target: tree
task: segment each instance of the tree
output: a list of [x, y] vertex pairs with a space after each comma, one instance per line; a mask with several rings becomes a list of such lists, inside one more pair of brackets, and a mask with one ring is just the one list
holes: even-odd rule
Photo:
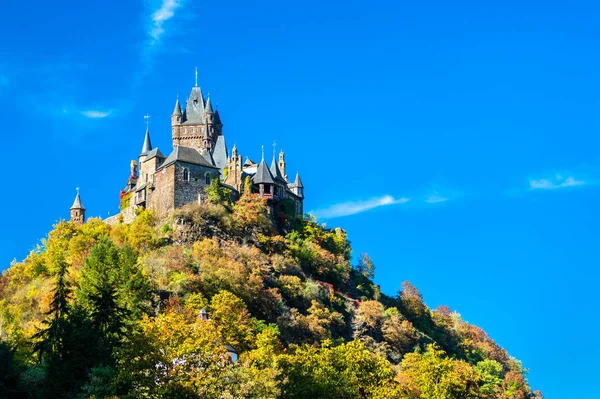
[[234, 219], [239, 229], [244, 233], [250, 233], [255, 231], [261, 233], [269, 233], [273, 230], [273, 226], [268, 216], [266, 202], [266, 200], [251, 192], [252, 184], [250, 179], [246, 178], [243, 191], [241, 196], [234, 206]]
[[126, 247], [120, 250], [108, 239], [102, 239], [92, 249], [90, 255], [86, 260], [81, 273], [81, 280], [75, 296], [75, 303], [89, 321], [91, 330], [95, 331], [100, 341], [97, 365], [111, 365], [114, 361], [113, 350], [130, 331], [135, 321], [148, 311], [151, 292], [150, 286], [146, 278], [136, 265], [137, 259], [133, 251]]
[[469, 364], [463, 361], [453, 360], [444, 356], [444, 352], [440, 350], [434, 345], [429, 344], [424, 354], [410, 353], [405, 356], [401, 364], [401, 370], [399, 378], [406, 391], [419, 392], [420, 398], [433, 399], [453, 399], [457, 398], [470, 399], [480, 398], [478, 387], [480, 380], [480, 376]]
[[212, 298], [210, 308], [210, 317], [220, 328], [228, 344], [240, 351], [249, 349], [252, 343], [253, 333], [250, 323], [250, 315], [243, 300], [228, 291], [221, 291]]
[[46, 316], [51, 318], [42, 321], [46, 327], [38, 332], [32, 337], [37, 341], [34, 346], [34, 350], [38, 355], [38, 359], [41, 361], [45, 354], [60, 354], [68, 322], [67, 319], [69, 312], [69, 305], [68, 301], [72, 291], [67, 278], [68, 274], [67, 264], [63, 257], [57, 257], [56, 273], [54, 287], [50, 304]]
[[247, 391], [250, 382], [248, 374], [242, 372], [230, 361], [221, 332], [213, 320], [202, 320], [190, 309], [184, 307], [179, 309], [169, 308], [163, 313], [154, 318], [144, 315], [139, 325], [140, 329], [134, 333], [127, 345], [123, 347], [119, 364], [120, 380], [125, 383], [121, 388], [129, 397], [200, 398], [258, 397], [251, 394], [241, 396], [238, 392]]
[[365, 252], [360, 255], [359, 261], [357, 267], [357, 271], [365, 277], [372, 280], [375, 276], [375, 267], [373, 262], [369, 256]]
[[374, 397], [376, 391], [389, 384], [393, 384], [395, 374], [390, 363], [386, 360], [368, 351], [363, 343], [359, 341], [354, 341], [334, 347], [330, 347], [330, 342], [325, 341], [321, 348], [305, 345], [297, 348], [293, 352], [280, 355], [276, 358], [277, 365], [282, 371], [280, 378], [282, 386], [282, 397], [293, 399], [308, 398], [339, 398], [358, 399]]
[[230, 191], [226, 188], [221, 185], [219, 179], [213, 178], [210, 185], [206, 190], [209, 202], [216, 204], [227, 205], [230, 201]]

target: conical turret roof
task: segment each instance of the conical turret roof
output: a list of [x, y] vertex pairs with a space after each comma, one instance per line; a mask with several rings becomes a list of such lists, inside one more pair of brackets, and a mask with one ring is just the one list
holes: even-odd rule
[[296, 176], [294, 183], [294, 186], [296, 186], [300, 188], [303, 188], [303, 184], [300, 178], [299, 173], [297, 173]]
[[78, 192], [76, 196], [73, 204], [71, 208], [70, 208], [71, 210], [76, 209], [85, 209], [82, 204], [79, 192]]
[[173, 115], [182, 115], [182, 111], [181, 107], [178, 96], [176, 102], [174, 109]]
[[213, 110], [211, 102], [210, 95], [209, 95], [208, 99], [207, 99], [204, 111], [205, 113], [210, 114], [214, 113]]
[[147, 127], [144, 140], [140, 156], [145, 155], [152, 150], [152, 147], [150, 137], [149, 130]]
[[269, 184], [273, 184], [274, 182], [274, 178], [266, 164], [266, 163], [263, 158], [257, 167], [257, 171], [253, 178], [253, 182], [256, 184], [264, 183]]

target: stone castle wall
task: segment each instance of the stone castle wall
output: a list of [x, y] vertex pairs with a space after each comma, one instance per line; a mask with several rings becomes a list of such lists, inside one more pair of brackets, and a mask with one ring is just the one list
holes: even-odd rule
[[[217, 178], [219, 178], [219, 173], [216, 169], [210, 168], [204, 166], [187, 164], [185, 165], [176, 164], [174, 173], [175, 187], [174, 207], [179, 208], [186, 204], [206, 199], [206, 188], [210, 185], [210, 181], [207, 185], [206, 176], [207, 172], [210, 176], [210, 180]], [[184, 172], [187, 168], [188, 174], [188, 180], [184, 179]]]

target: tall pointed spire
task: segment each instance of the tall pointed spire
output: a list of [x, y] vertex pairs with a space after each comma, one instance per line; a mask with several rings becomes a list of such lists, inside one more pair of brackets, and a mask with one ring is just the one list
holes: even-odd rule
[[146, 129], [145, 136], [140, 156], [146, 155], [148, 152], [152, 150], [152, 148], [149, 131], [149, 120], [150, 116], [148, 115], [143, 116], [146, 120]]
[[278, 166], [275, 155], [273, 155], [272, 161], [270, 169], [271, 173], [274, 177], [279, 179], [284, 182], [285, 182], [285, 180], [282, 175]]

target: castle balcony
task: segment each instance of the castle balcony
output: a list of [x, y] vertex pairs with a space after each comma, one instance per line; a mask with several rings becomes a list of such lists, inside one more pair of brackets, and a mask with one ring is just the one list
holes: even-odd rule
[[146, 200], [146, 189], [145, 189], [148, 184], [145, 184], [137, 190], [135, 194], [135, 204], [137, 205], [141, 205], [145, 204]]

